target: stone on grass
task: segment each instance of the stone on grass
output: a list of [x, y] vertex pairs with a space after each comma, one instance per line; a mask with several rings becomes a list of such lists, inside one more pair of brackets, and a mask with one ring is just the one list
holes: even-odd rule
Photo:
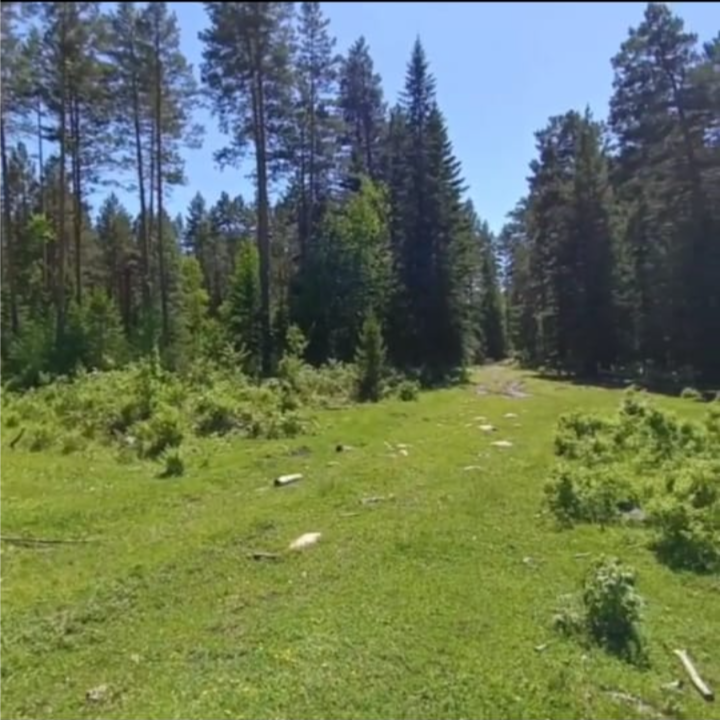
[[321, 534], [320, 532], [308, 532], [310, 533], [305, 533], [292, 542], [289, 547], [290, 550], [302, 550], [315, 544], [319, 541]]
[[504, 418], [513, 419], [513, 418], [517, 418], [519, 416], [515, 413], [509, 412], [504, 414]]
[[493, 425], [489, 424], [485, 424], [478, 426], [478, 430], [479, 429], [484, 432], [493, 432], [495, 431], [495, 427]]
[[508, 448], [512, 447], [512, 442], [510, 441], [504, 440], [500, 440], [492, 443], [491, 444], [496, 447], [501, 448]]
[[88, 702], [97, 703], [104, 701], [106, 698], [109, 690], [108, 685], [102, 684], [91, 689], [86, 692], [86, 699]]

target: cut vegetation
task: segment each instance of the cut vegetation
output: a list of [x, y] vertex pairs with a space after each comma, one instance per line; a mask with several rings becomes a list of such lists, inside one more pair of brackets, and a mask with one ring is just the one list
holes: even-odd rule
[[[525, 388], [520, 429], [505, 414], [519, 401], [500, 392], [479, 396], [471, 386], [423, 393], [411, 409], [400, 399], [333, 410], [305, 409], [311, 430], [297, 446], [282, 437], [249, 439], [245, 431], [197, 436], [189, 419], [182, 415], [184, 475], [158, 480], [158, 462], [133, 449], [120, 464], [113, 434], [90, 432], [86, 446], [66, 455], [56, 441], [39, 454], [23, 439], [10, 451], [11, 432], [3, 435], [2, 641], [3, 712], [13, 718], [398, 717], [720, 718], [720, 706], [703, 698], [674, 649], [682, 649], [709, 692], [720, 686], [720, 586], [713, 562], [717, 525], [701, 514], [717, 500], [714, 406], [543, 381], [497, 366], [476, 374], [475, 382]], [[55, 386], [4, 404], [3, 421], [59, 432], [57, 406], [74, 392], [86, 398], [82, 385]], [[495, 453], [473, 423], [481, 412], [513, 446]], [[291, 491], [271, 489], [274, 479], [290, 472], [304, 475]], [[648, 511], [647, 523], [622, 523], [622, 513], [637, 506]], [[401, 462], [389, 459], [386, 444], [411, 451]], [[666, 563], [663, 539], [682, 561]], [[679, 529], [677, 517], [690, 517], [692, 532]], [[337, 454], [338, 443], [351, 442], [355, 451]], [[85, 402], [85, 417], [106, 418]], [[117, 403], [132, 399], [115, 392]]]

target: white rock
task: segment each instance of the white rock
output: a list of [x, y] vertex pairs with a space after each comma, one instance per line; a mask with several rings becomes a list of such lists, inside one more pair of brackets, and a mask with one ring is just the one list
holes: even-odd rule
[[408, 452], [405, 448], [400, 448], [399, 450], [399, 454], [404, 457], [407, 457], [409, 453]]
[[321, 532], [310, 532], [302, 535], [292, 542], [289, 547], [292, 550], [301, 550], [317, 543], [321, 536]]
[[493, 425], [489, 424], [484, 424], [477, 427], [484, 432], [492, 432], [496, 429]]
[[499, 440], [501, 441], [496, 441], [492, 443], [491, 444], [496, 447], [503, 448], [507, 448], [512, 447], [512, 442], [505, 440]]
[[464, 471], [469, 471], [478, 470], [482, 469], [482, 466], [478, 465], [470, 465], [463, 468]]
[[509, 412], [504, 414], [504, 417], [510, 419], [516, 418], [519, 416], [515, 413]]

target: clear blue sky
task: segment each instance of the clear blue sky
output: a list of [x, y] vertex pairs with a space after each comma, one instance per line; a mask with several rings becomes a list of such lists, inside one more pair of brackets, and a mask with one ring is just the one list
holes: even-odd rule
[[[525, 191], [528, 164], [534, 155], [534, 131], [542, 127], [550, 115], [590, 105], [596, 117], [605, 118], [612, 85], [611, 57], [616, 53], [630, 26], [640, 23], [645, 3], [458, 3], [339, 2], [322, 3], [342, 54], [360, 34], [366, 36], [389, 103], [394, 103], [400, 91], [413, 42], [420, 35], [436, 78], [439, 104], [446, 117], [450, 135], [477, 210], [496, 232], [501, 228], [506, 214]], [[203, 150], [186, 152], [188, 185], [173, 190], [169, 206], [170, 213], [185, 212], [191, 197], [199, 190], [213, 203], [222, 190], [251, 197], [252, 189], [246, 176], [250, 168], [217, 170], [211, 154], [225, 142], [214, 119], [204, 112], [201, 117], [207, 129]], [[199, 74], [202, 48], [196, 33], [207, 24], [202, 3], [170, 3], [181, 21], [183, 49]], [[720, 29], [720, 5], [715, 2], [670, 3], [688, 27], [706, 41]]]

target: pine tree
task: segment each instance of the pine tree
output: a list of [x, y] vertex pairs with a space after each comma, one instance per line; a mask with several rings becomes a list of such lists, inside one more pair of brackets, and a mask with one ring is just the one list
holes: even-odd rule
[[346, 128], [346, 133], [343, 140], [348, 156], [348, 168], [351, 179], [363, 174], [376, 181], [380, 176], [382, 143], [384, 138], [385, 110], [381, 78], [375, 71], [369, 49], [364, 37], [360, 37], [350, 48], [343, 62], [340, 75], [340, 95], [339, 102]]
[[309, 340], [308, 355], [311, 360], [320, 362], [330, 357], [341, 360], [351, 360], [355, 351], [357, 338], [366, 315], [371, 312], [381, 318], [387, 314], [391, 289], [391, 267], [388, 219], [389, 210], [385, 190], [364, 177], [358, 192], [348, 197], [346, 202], [328, 215], [309, 254], [302, 285], [303, 289], [295, 313]]
[[179, 152], [183, 146], [198, 147], [202, 130], [192, 123], [192, 110], [197, 102], [197, 89], [192, 69], [180, 48], [180, 34], [176, 15], [168, 10], [165, 2], [152, 2], [144, 9], [142, 19], [150, 28], [151, 47], [149, 55], [150, 61], [149, 73], [152, 78], [150, 89], [150, 108], [154, 145], [153, 160], [157, 206], [155, 217], [157, 224], [159, 279], [163, 343], [169, 344], [170, 328], [169, 304], [170, 290], [164, 244], [163, 220], [165, 215], [163, 206], [165, 186], [183, 183], [183, 163]]
[[270, 371], [272, 358], [270, 266], [269, 185], [271, 174], [279, 169], [286, 146], [288, 124], [290, 120], [290, 94], [292, 81], [290, 66], [292, 2], [206, 2], [205, 6], [209, 17], [209, 28], [200, 34], [204, 47], [203, 79], [207, 85], [222, 131], [230, 135], [230, 144], [218, 157], [226, 162], [236, 162], [249, 140], [255, 149], [257, 203], [257, 240], [260, 268], [262, 337], [262, 368], [265, 373]]
[[480, 325], [485, 357], [496, 361], [503, 359], [506, 355], [506, 335], [503, 302], [498, 280], [497, 260], [494, 248], [494, 239], [486, 223], [482, 227], [479, 237], [480, 246], [479, 250], [480, 258], [479, 276], [480, 280]]
[[464, 300], [464, 292], [472, 266], [471, 251], [460, 200], [463, 189], [459, 165], [452, 152], [444, 120], [435, 102], [435, 81], [430, 73], [423, 48], [418, 39], [414, 47], [408, 70], [402, 104], [390, 122], [391, 156], [388, 163], [393, 209], [392, 233], [399, 287], [394, 313], [405, 322], [404, 332], [393, 334], [392, 355], [399, 364], [419, 367], [424, 365], [430, 378], [442, 377], [464, 363], [467, 356], [471, 318]]
[[333, 52], [335, 41], [328, 32], [329, 20], [323, 16], [320, 2], [301, 2], [298, 30], [298, 52], [295, 61], [297, 92], [297, 146], [293, 160], [297, 167], [296, 180], [300, 196], [299, 221], [299, 238], [301, 255], [305, 254], [309, 240], [330, 197], [334, 162], [337, 145], [338, 122], [333, 111], [336, 99], [337, 59]]
[[385, 349], [382, 334], [382, 328], [375, 315], [370, 313], [363, 323], [358, 342], [356, 360], [359, 375], [358, 390], [358, 396], [361, 401], [377, 402], [380, 398], [385, 361]]
[[136, 310], [135, 287], [141, 287], [135, 271], [137, 264], [137, 253], [132, 225], [132, 219], [115, 194], [111, 194], [101, 206], [96, 224], [96, 233], [102, 257], [104, 282], [107, 292], [119, 308], [125, 329], [129, 331]]
[[251, 243], [244, 243], [239, 249], [235, 272], [226, 302], [223, 308], [222, 315], [228, 334], [229, 340], [236, 350], [245, 356], [245, 371], [252, 376], [258, 376], [262, 371], [262, 301], [259, 272], [259, 258], [257, 250]]
[[[616, 173], [622, 201], [630, 205], [632, 232], [625, 238], [631, 253], [644, 264], [643, 272], [651, 272], [653, 277], [639, 284], [636, 311], [641, 326], [648, 330], [639, 335], [646, 344], [639, 349], [643, 356], [666, 368], [691, 363], [708, 373], [715, 366], [707, 349], [719, 347], [709, 339], [717, 327], [717, 308], [720, 301], [717, 279], [717, 253], [712, 238], [716, 235], [710, 202], [713, 172], [705, 160], [707, 129], [718, 110], [699, 104], [691, 84], [698, 61], [697, 36], [684, 31], [683, 23], [665, 4], [649, 3], [640, 26], [632, 29], [613, 61], [615, 75], [610, 117], [610, 125], [618, 141], [619, 157]], [[644, 238], [652, 238], [652, 247], [643, 247]]]

